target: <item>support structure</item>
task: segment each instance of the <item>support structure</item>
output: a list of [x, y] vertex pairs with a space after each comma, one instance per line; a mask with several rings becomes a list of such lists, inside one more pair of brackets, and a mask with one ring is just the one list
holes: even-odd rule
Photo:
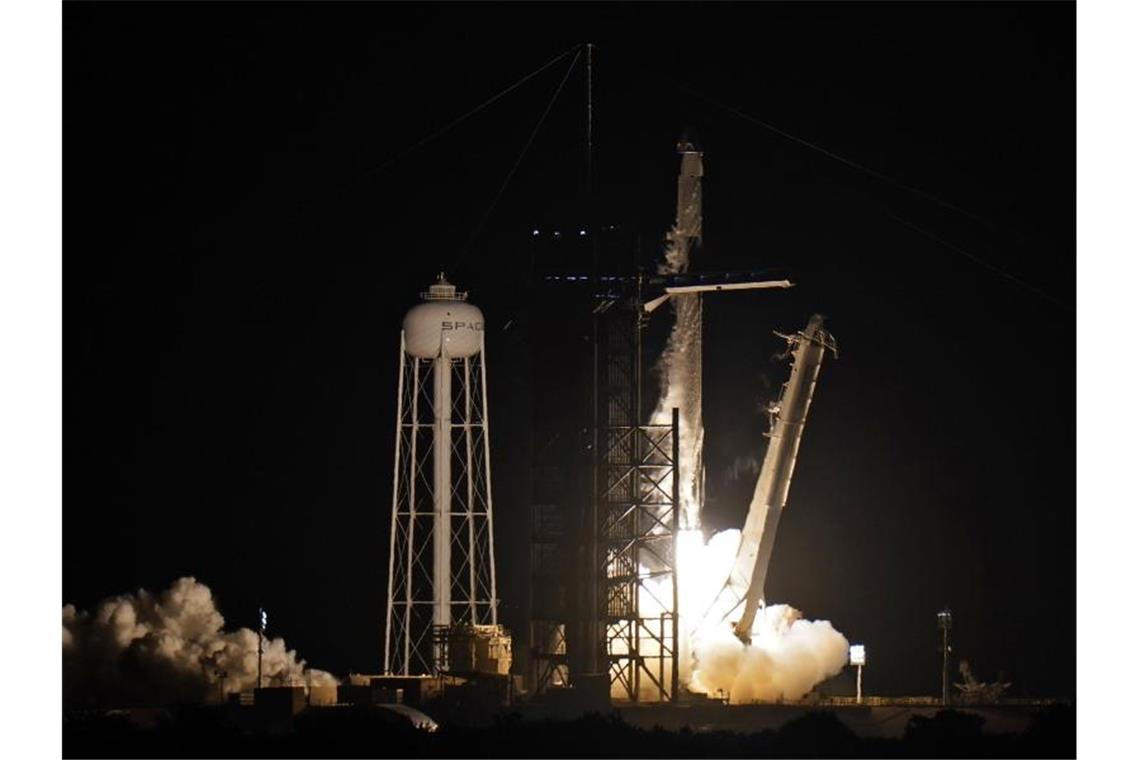
[[938, 624], [942, 634], [942, 667], [941, 690], [941, 701], [944, 706], [949, 703], [949, 660], [951, 648], [950, 643], [950, 634], [952, 622], [951, 611], [945, 607], [938, 615]]
[[395, 675], [426, 675], [448, 670], [444, 632], [453, 625], [498, 625], [482, 313], [442, 277], [422, 297], [425, 302], [408, 312], [401, 335], [400, 368], [389, 556], [387, 615], [385, 626], [384, 673]]
[[[566, 585], [562, 578], [566, 564], [561, 554], [566, 550], [567, 533], [562, 511], [558, 504], [546, 501], [532, 505], [530, 539], [531, 597], [529, 630], [530, 652], [530, 687], [536, 694], [551, 688], [569, 685], [569, 670], [566, 628]], [[565, 478], [551, 466], [544, 475], [544, 482], [566, 488]]]
[[257, 652], [258, 656], [257, 667], [257, 688], [263, 687], [262, 676], [262, 662], [264, 650], [264, 642], [267, 626], [267, 613], [264, 608], [259, 608], [258, 648]]
[[676, 564], [676, 538], [679, 526], [678, 413], [674, 408], [670, 424], [640, 424], [644, 412], [642, 397], [641, 329], [644, 312], [639, 294], [602, 303], [598, 315], [598, 417], [596, 430], [595, 495], [598, 577], [598, 620], [605, 640], [602, 660], [609, 678], [611, 697], [632, 701], [664, 701], [677, 699], [679, 682]]
[[857, 668], [856, 699], [857, 704], [862, 704], [862, 677], [864, 665], [866, 664], [866, 649], [864, 645], [858, 644], [850, 645], [849, 652], [849, 663]]

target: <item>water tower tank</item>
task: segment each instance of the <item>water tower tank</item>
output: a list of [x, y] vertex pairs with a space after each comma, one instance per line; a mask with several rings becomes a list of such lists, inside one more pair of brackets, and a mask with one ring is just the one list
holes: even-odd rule
[[467, 294], [458, 292], [441, 274], [437, 283], [430, 286], [427, 292], [420, 294], [424, 302], [415, 306], [408, 311], [403, 322], [405, 349], [408, 354], [418, 358], [433, 359], [445, 352], [449, 358], [464, 358], [474, 356], [481, 348], [484, 318], [480, 308], [466, 302]]

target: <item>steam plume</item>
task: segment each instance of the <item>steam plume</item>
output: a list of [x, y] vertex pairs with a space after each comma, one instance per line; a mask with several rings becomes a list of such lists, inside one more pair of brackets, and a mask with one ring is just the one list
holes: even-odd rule
[[[678, 408], [681, 458], [685, 464], [679, 489], [681, 501], [681, 525], [686, 529], [698, 527], [703, 496], [703, 445], [704, 433], [701, 404], [702, 386], [702, 335], [701, 299], [699, 294], [677, 294], [670, 299], [675, 319], [669, 339], [657, 366], [660, 377], [660, 398], [650, 421], [654, 425], [670, 424], [673, 408]], [[688, 271], [693, 240], [675, 228], [668, 233], [664, 261], [658, 267], [658, 274], [675, 274]]]
[[[217, 698], [220, 688], [227, 693], [252, 689], [256, 685], [258, 633], [246, 627], [227, 632], [209, 588], [192, 577], [182, 577], [157, 596], [145, 590], [106, 599], [92, 613], [77, 611], [73, 604], [62, 607], [64, 703], [72, 707], [93, 706], [157, 705]], [[266, 638], [262, 657], [263, 685], [336, 684], [336, 679], [325, 671], [307, 668], [294, 650], [287, 650], [283, 638]]]
[[744, 646], [727, 625], [708, 631], [695, 643], [696, 665], [690, 685], [691, 690], [712, 694], [723, 693], [733, 703], [760, 701], [794, 701], [802, 698], [817, 684], [841, 671], [847, 661], [848, 641], [827, 622], [804, 620], [799, 611], [787, 605], [779, 604], [764, 607], [754, 626], [752, 645]]

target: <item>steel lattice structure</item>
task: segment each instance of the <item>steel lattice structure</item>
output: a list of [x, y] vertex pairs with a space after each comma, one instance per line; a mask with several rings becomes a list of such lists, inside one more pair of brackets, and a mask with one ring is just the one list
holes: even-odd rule
[[534, 504], [531, 511], [531, 599], [530, 642], [531, 688], [538, 694], [553, 686], [566, 686], [569, 682], [569, 669], [565, 621], [567, 617], [565, 585], [561, 578], [566, 566], [560, 554], [566, 547], [566, 534], [561, 512], [556, 504]]
[[679, 456], [678, 415], [675, 409], [671, 425], [642, 425], [641, 375], [641, 337], [643, 307], [639, 297], [604, 310], [599, 316], [597, 459], [595, 465], [599, 620], [604, 636], [604, 663], [614, 696], [633, 701], [667, 701], [678, 696], [678, 647], [677, 586], [675, 580], [676, 537], [679, 527], [678, 468]]
[[446, 342], [440, 356], [430, 359], [413, 356], [406, 349], [406, 336], [402, 332], [400, 376], [391, 523], [384, 667], [385, 674], [416, 675], [437, 673], [447, 669], [446, 653], [432, 629], [456, 623], [497, 624], [497, 610], [485, 366], [482, 336], [476, 353], [461, 359], [446, 356]]

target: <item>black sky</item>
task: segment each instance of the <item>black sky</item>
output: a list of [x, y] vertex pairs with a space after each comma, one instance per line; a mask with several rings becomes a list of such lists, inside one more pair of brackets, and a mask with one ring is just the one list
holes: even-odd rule
[[[1022, 694], [1075, 694], [1075, 7], [1072, 3], [699, 4], [70, 4], [64, 4], [66, 489], [63, 600], [85, 607], [108, 595], [192, 574], [212, 587], [230, 624], [252, 624], [258, 604], [270, 608], [275, 630], [313, 664], [338, 672], [379, 668], [400, 316], [442, 267], [486, 312], [500, 563], [508, 621], [519, 609], [529, 474], [519, 444], [531, 412], [518, 402], [518, 343], [504, 326], [516, 317], [534, 229], [573, 228], [584, 204], [585, 79], [579, 64], [479, 235], [471, 239], [571, 60], [567, 58], [437, 140], [388, 163], [411, 145], [577, 43], [595, 41], [596, 193], [602, 220], [638, 232], [649, 265], [673, 216], [676, 137], [689, 128], [706, 150], [704, 270], [789, 266], [798, 284], [791, 292], [706, 300], [705, 398], [712, 524], [740, 526], [752, 483], [725, 475], [736, 457], [762, 456], [764, 422], [756, 406], [784, 380], [772, 331], [801, 328], [812, 312], [826, 313], [842, 353], [823, 369], [769, 577], [769, 592], [867, 645], [869, 693], [934, 693], [939, 679], [935, 612], [946, 602], [954, 611], [956, 651], [988, 679], [1002, 669]], [[888, 183], [781, 137], [715, 103], [727, 104], [895, 180]], [[967, 215], [899, 185], [929, 192]]]

